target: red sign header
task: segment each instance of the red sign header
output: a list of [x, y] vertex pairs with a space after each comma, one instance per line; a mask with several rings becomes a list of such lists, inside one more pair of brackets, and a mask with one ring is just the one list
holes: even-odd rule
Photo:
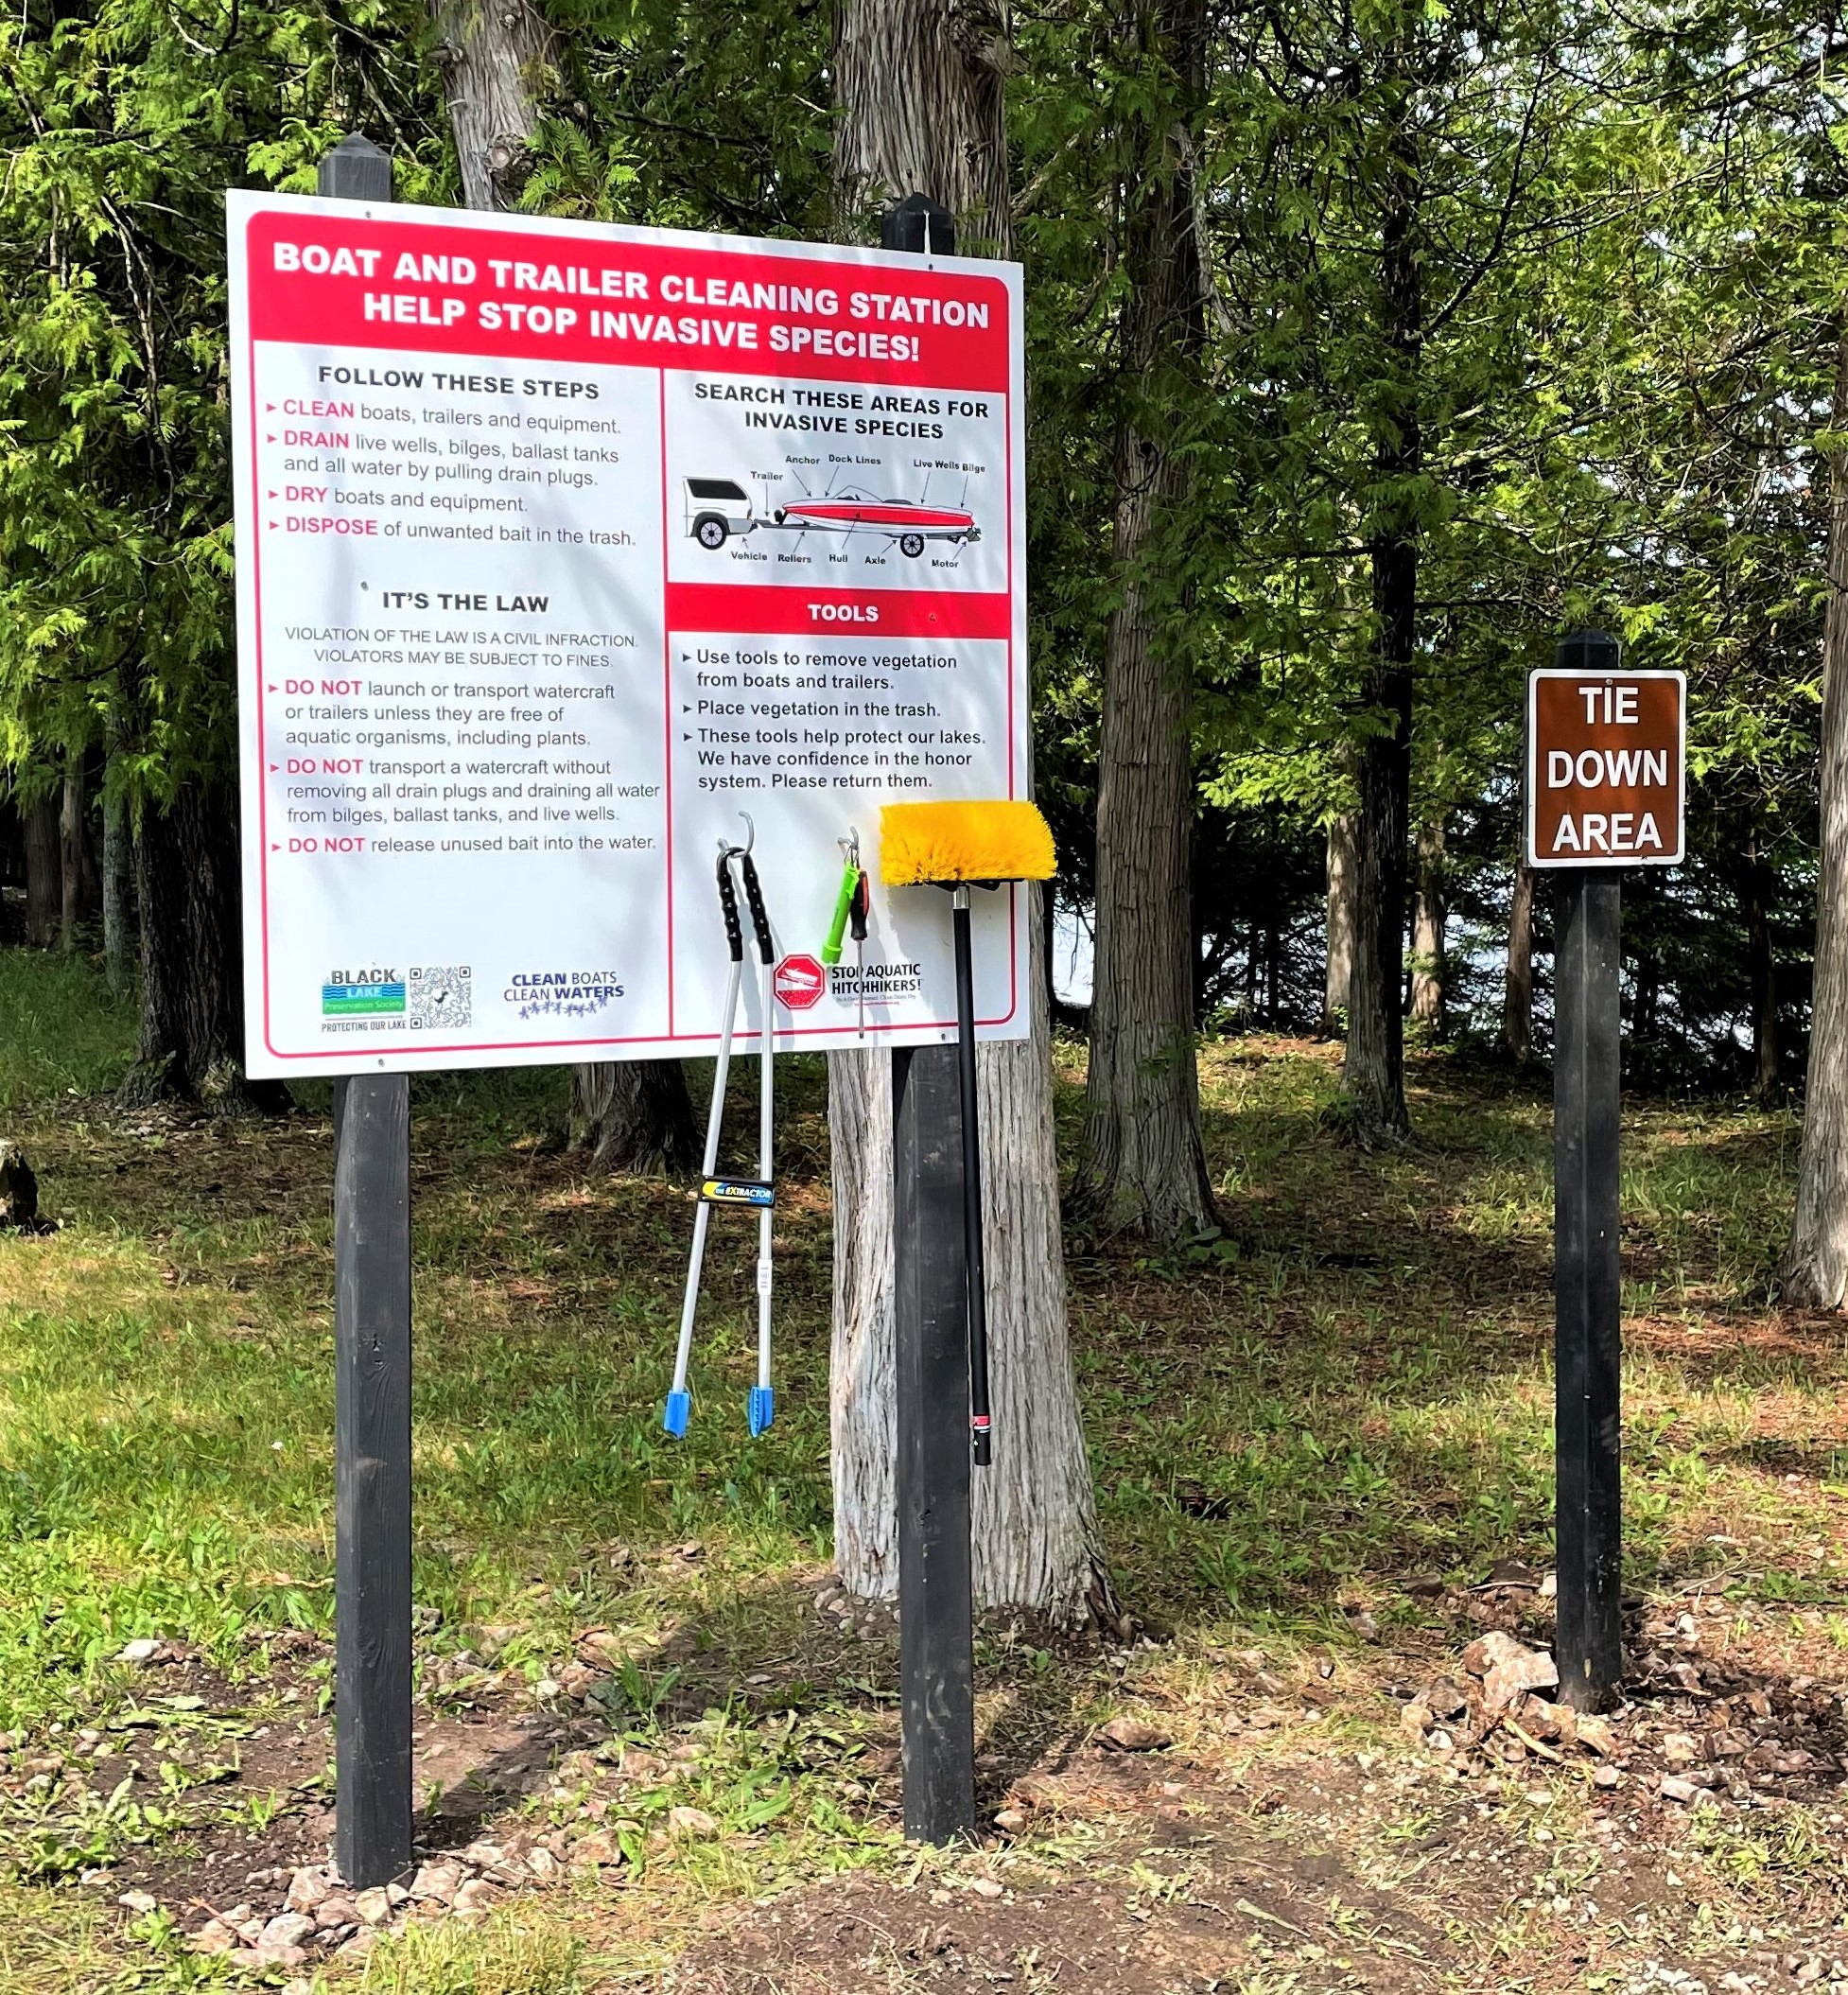
[[[259, 211], [247, 220], [251, 331], [253, 339], [441, 354], [706, 370], [1004, 393], [1009, 383], [1007, 293], [999, 280], [964, 271], [903, 270], [855, 259], [777, 254], [776, 243], [755, 244], [749, 254], [662, 240], [601, 242], [582, 230], [552, 238], [484, 224], [442, 227], [306, 209]], [[336, 369], [327, 386], [390, 387], [385, 380], [340, 381]]]

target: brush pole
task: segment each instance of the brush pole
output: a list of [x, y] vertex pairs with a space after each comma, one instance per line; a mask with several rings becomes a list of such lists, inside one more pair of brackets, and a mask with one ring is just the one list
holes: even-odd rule
[[958, 1064], [962, 1127], [964, 1228], [968, 1315], [968, 1397], [971, 1455], [974, 1464], [986, 1467], [991, 1461], [991, 1444], [985, 1256], [975, 1035], [971, 920], [968, 886], [956, 886], [951, 906], [958, 1015]]

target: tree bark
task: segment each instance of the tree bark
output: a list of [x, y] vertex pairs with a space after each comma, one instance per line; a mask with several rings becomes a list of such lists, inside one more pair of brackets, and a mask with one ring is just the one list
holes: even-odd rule
[[1421, 188], [1410, 86], [1406, 81], [1384, 134], [1385, 170], [1379, 328], [1386, 360], [1372, 409], [1374, 512], [1368, 533], [1375, 631], [1364, 693], [1377, 724], [1361, 747], [1356, 836], [1357, 938], [1351, 991], [1345, 1077], [1355, 1140], [1366, 1147], [1402, 1140], [1410, 1129], [1403, 1090], [1403, 972], [1413, 700], [1420, 550], [1417, 516], [1402, 494], [1421, 476], [1423, 462], [1420, 404], [1422, 308], [1419, 226]]
[[[1831, 453], [1822, 699], [1820, 749], [1820, 851], [1810, 1048], [1792, 1230], [1778, 1278], [1783, 1297], [1795, 1304], [1836, 1310], [1848, 1295], [1848, 453]], [[1848, 422], [1848, 327], [1839, 336], [1833, 426]]]
[[62, 904], [62, 891], [59, 797], [50, 793], [21, 811], [26, 882], [26, 937], [28, 946], [48, 950], [57, 942]]
[[543, 82], [549, 65], [549, 35], [543, 20], [527, 0], [431, 0], [437, 34], [436, 55], [458, 155], [466, 207], [490, 210], [510, 206], [524, 175], [528, 144], [537, 127]]
[[85, 876], [90, 869], [87, 864], [87, 828], [83, 758], [80, 751], [74, 751], [67, 757], [59, 820], [61, 873], [61, 913], [58, 946], [62, 954], [73, 954], [77, 946], [77, 930], [83, 914]]
[[1330, 819], [1327, 830], [1327, 891], [1325, 935], [1325, 997], [1322, 1028], [1324, 1037], [1337, 1038], [1346, 1030], [1356, 931], [1356, 863], [1353, 813], [1342, 813]]
[[[1071, 1203], [1073, 1218], [1101, 1230], [1172, 1241], [1196, 1236], [1217, 1224], [1200, 1125], [1193, 998], [1190, 851], [1194, 799], [1188, 636], [1171, 593], [1175, 526], [1188, 488], [1180, 413], [1203, 393], [1198, 365], [1203, 338], [1200, 247], [1194, 234], [1193, 149], [1165, 118], [1135, 127], [1146, 166], [1122, 219], [1125, 406], [1117, 424], [1112, 564], [1117, 594], [1105, 635], [1096, 821], [1096, 934], [1085, 1125]], [[1188, 117], [1200, 102], [1207, 17], [1201, 0], [1160, 0], [1132, 17], [1142, 58], [1172, 72]]]
[[1506, 970], [1502, 1027], [1503, 1046], [1517, 1063], [1525, 1063], [1531, 1058], [1533, 1007], [1532, 940], [1535, 873], [1523, 858], [1517, 861], [1513, 881]]
[[[1009, 1437], [973, 1487], [974, 1584], [979, 1603], [1035, 1607], [1056, 1622], [1074, 1623], [1109, 1605], [1067, 1331], [1054, 1134], [1045, 920], [1036, 886], [1028, 916], [1033, 1025], [1027, 1041], [978, 1048], [993, 1410], [997, 1431]], [[945, 0], [846, 0], [837, 17], [835, 170], [841, 233], [857, 238], [873, 205], [918, 190], [978, 224], [962, 248], [1006, 249], [1007, 187], [1001, 81], [1009, 62], [1002, 18], [984, 6], [951, 6]], [[894, 1412], [891, 1057], [884, 1051], [829, 1056], [829, 1101], [834, 1220], [831, 1411], [836, 1562], [844, 1585], [860, 1596], [893, 1597], [898, 1584]]]
[[1745, 910], [1747, 920], [1751, 1006], [1753, 1027], [1753, 1098], [1767, 1106], [1775, 1102], [1779, 1094], [1775, 967], [1769, 909], [1775, 884], [1773, 872], [1763, 857], [1755, 826], [1748, 834], [1746, 852]]
[[[118, 998], [127, 995], [131, 985], [131, 883], [133, 854], [125, 798], [111, 787], [109, 766], [106, 762], [104, 786], [101, 891], [101, 908], [106, 971], [110, 994]], [[108, 730], [111, 761], [119, 744], [118, 729], [112, 719]]]
[[281, 1082], [249, 1080], [242, 1072], [243, 1028], [238, 847], [235, 795], [229, 781], [195, 779], [183, 784], [166, 810], [148, 806], [135, 843], [136, 887], [141, 915], [142, 975], [141, 1041], [137, 1062], [123, 1085], [123, 1099], [133, 1103], [166, 1097], [201, 1102], [226, 1112], [286, 1107], [288, 1094]]
[[573, 1069], [569, 1114], [571, 1146], [598, 1171], [641, 1175], [670, 1175], [697, 1169], [701, 1159], [700, 1134], [681, 1061], [665, 1059], [580, 1064]]
[[1445, 1019], [1445, 932], [1447, 906], [1445, 869], [1445, 829], [1440, 819], [1420, 826], [1416, 843], [1417, 869], [1411, 989], [1411, 1017], [1436, 1036], [1441, 1035]]

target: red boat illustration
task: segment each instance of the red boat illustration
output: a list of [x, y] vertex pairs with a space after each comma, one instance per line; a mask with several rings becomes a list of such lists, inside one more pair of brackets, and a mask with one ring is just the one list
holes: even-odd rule
[[969, 545], [980, 539], [980, 531], [968, 511], [883, 498], [851, 489], [802, 500], [778, 508], [773, 516], [776, 525], [815, 531], [849, 533], [867, 531], [882, 534], [909, 557], [921, 555], [926, 540], [936, 539]]
[[971, 546], [982, 538], [972, 514], [963, 509], [886, 498], [852, 487], [793, 501], [776, 509], [768, 520], [758, 517], [743, 488], [731, 481], [687, 479], [688, 532], [708, 550], [721, 550], [729, 538], [771, 527], [800, 533], [876, 534], [884, 537], [909, 558], [918, 558], [931, 539]]

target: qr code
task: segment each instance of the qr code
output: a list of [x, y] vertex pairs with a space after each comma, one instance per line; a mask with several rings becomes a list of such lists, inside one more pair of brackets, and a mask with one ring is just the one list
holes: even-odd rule
[[470, 966], [413, 967], [409, 973], [409, 1020], [411, 1029], [449, 1029], [472, 1024], [472, 971]]

